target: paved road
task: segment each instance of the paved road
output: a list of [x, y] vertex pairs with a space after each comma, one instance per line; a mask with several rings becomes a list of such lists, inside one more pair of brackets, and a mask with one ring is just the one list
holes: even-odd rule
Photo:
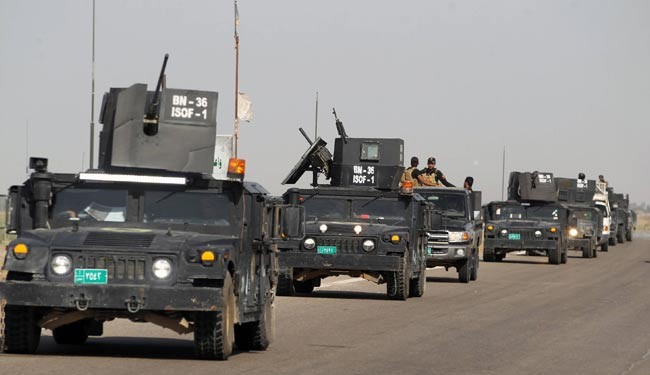
[[402, 302], [385, 300], [384, 288], [363, 280], [340, 278], [328, 280], [324, 287], [309, 297], [279, 297], [277, 304], [277, 338], [268, 351], [235, 353], [227, 362], [193, 361], [191, 336], [180, 336], [152, 325], [118, 321], [107, 324], [105, 337], [92, 339], [83, 347], [57, 346], [46, 332], [36, 356], [0, 355], [0, 369], [5, 374], [90, 374], [95, 375], [124, 373], [147, 374], [184, 373], [279, 374], [571, 374], [650, 374], [650, 239], [637, 238], [634, 242], [612, 247], [610, 253], [601, 253], [597, 259], [570, 258], [567, 266], [550, 266], [543, 257], [510, 256], [502, 263], [481, 263], [478, 281], [470, 284], [458, 284], [454, 273], [438, 269], [429, 270], [426, 296]]

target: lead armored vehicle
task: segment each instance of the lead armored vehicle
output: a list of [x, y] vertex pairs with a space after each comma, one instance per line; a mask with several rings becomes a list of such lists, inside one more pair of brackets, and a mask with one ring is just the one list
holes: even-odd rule
[[567, 263], [567, 236], [568, 210], [566, 206], [557, 202], [557, 194], [555, 182], [552, 173], [524, 172], [511, 172], [509, 181], [508, 194], [509, 200], [501, 202], [491, 202], [485, 207], [484, 214], [485, 235], [483, 260], [489, 262], [502, 261], [509, 252], [524, 250], [530, 255], [542, 253], [548, 256], [550, 264]]
[[[304, 240], [291, 247], [282, 248], [279, 255], [280, 269], [278, 294], [291, 295], [295, 293], [310, 293], [326, 277], [342, 275], [361, 277], [374, 282], [387, 285], [387, 296], [391, 299], [404, 300], [410, 296], [420, 297], [424, 293], [426, 278], [425, 254], [427, 243], [427, 230], [431, 221], [431, 211], [425, 200], [417, 194], [398, 190], [397, 186], [403, 170], [403, 141], [399, 139], [369, 138], [351, 138], [346, 135], [341, 122], [336, 119], [340, 137], [335, 140], [334, 158], [326, 147], [326, 142], [318, 138], [310, 147], [283, 183], [294, 184], [308, 169], [313, 172], [313, 189], [289, 189], [284, 196], [288, 203], [300, 203], [306, 210], [306, 226]], [[318, 185], [317, 180], [320, 172], [332, 181], [330, 185]]]
[[453, 267], [457, 270], [459, 282], [467, 283], [471, 280], [476, 280], [478, 276], [479, 260], [479, 249], [482, 237], [482, 222], [480, 217], [481, 203], [481, 193], [477, 191], [470, 192], [461, 188], [421, 187], [416, 187], [414, 191], [424, 197], [432, 206], [434, 213], [434, 218], [431, 230], [427, 232], [427, 252], [426, 261], [427, 267], [441, 266], [448, 270]]
[[49, 172], [46, 159], [32, 158], [30, 165], [34, 171], [26, 182], [10, 188], [9, 221], [7, 227], [19, 236], [9, 244], [3, 268], [8, 275], [0, 284], [0, 295], [4, 304], [4, 350], [13, 353], [35, 353], [43, 329], [51, 329], [56, 344], [84, 344], [88, 337], [102, 335], [104, 322], [122, 318], [137, 322], [149, 322], [183, 334], [193, 333], [196, 356], [205, 359], [228, 359], [235, 343], [240, 350], [264, 350], [272, 339], [277, 243], [286, 240], [301, 238], [300, 207], [289, 207], [270, 195], [259, 184], [243, 181], [243, 160], [231, 159], [227, 172], [230, 177], [221, 179], [212, 177], [215, 146], [217, 92], [165, 89], [148, 92], [144, 83], [126, 88], [113, 88], [104, 96], [99, 169], [74, 174]]

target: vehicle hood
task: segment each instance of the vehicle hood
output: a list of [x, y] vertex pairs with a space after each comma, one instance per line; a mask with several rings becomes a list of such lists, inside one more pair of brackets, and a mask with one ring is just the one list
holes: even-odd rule
[[[388, 232], [408, 232], [409, 228], [405, 226], [397, 226], [365, 221], [351, 221], [347, 222], [335, 221], [315, 221], [306, 223], [306, 234], [337, 235], [349, 235], [353, 236], [358, 235], [379, 235]], [[361, 226], [361, 232], [358, 234], [353, 230], [357, 225]], [[327, 225], [327, 230], [323, 233], [320, 228], [322, 225]]]
[[525, 228], [536, 227], [534, 228], [543, 227], [551, 227], [553, 226], [558, 227], [561, 225], [559, 222], [555, 222], [536, 220], [492, 220], [487, 223], [495, 225], [499, 227], [518, 228]]

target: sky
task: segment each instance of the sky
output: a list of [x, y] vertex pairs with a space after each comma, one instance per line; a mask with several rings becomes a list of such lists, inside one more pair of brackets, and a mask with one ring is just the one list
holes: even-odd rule
[[[318, 133], [332, 148], [336, 134], [331, 108], [335, 107], [350, 137], [402, 138], [405, 143], [405, 159], [436, 157], [437, 165], [451, 182], [461, 186], [465, 176], [474, 176], [476, 190], [483, 190], [483, 202], [502, 198], [502, 157], [505, 148], [505, 171], [551, 171], [557, 176], [575, 178], [580, 171], [593, 179], [602, 173], [617, 192], [629, 193], [632, 202], [650, 202], [650, 175], [648, 171], [650, 129], [650, 0], [556, 0], [370, 1], [240, 0], [240, 91], [247, 93], [253, 102], [254, 120], [240, 126], [239, 156], [247, 161], [246, 179], [259, 182], [277, 196], [289, 187], [280, 184], [308, 146], [297, 129], [302, 126], [313, 139], [316, 91], [319, 96]], [[52, 172], [78, 172], [88, 168], [91, 113], [92, 41], [92, 0], [0, 0], [0, 194], [26, 178], [27, 156], [47, 157]], [[170, 54], [167, 70], [167, 87], [219, 91], [218, 134], [233, 134], [235, 65], [232, 0], [96, 0], [95, 119], [97, 124], [102, 95], [110, 88], [146, 82], [153, 90], [165, 52]], [[299, 186], [309, 186], [310, 176], [304, 175]]]

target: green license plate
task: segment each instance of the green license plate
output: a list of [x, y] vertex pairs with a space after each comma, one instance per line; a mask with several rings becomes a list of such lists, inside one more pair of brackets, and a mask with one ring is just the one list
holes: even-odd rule
[[108, 277], [107, 276], [107, 269], [75, 269], [74, 284], [107, 284]]
[[521, 238], [520, 233], [510, 233], [508, 236], [509, 240], [520, 240]]
[[318, 246], [317, 249], [317, 253], [320, 254], [326, 254], [330, 255], [332, 254], [336, 254], [337, 250], [336, 246]]

